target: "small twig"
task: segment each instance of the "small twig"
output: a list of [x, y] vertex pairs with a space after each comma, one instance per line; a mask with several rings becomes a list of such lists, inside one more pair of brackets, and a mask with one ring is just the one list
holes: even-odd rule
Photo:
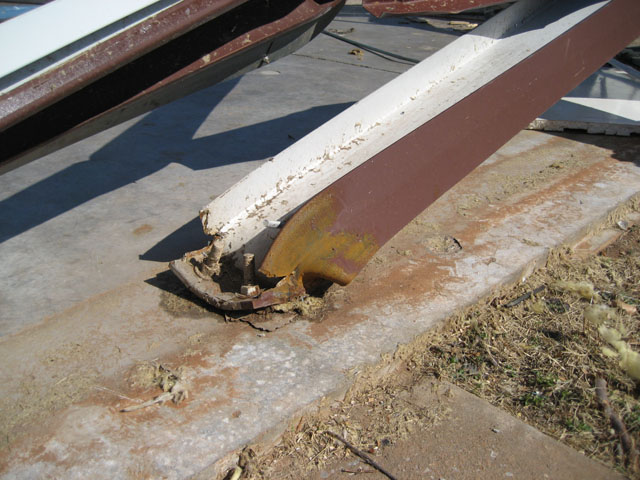
[[140, 400], [134, 399], [106, 387], [100, 386], [94, 386], [95, 389], [106, 391], [111, 393], [119, 397], [120, 398], [135, 402], [140, 402]]
[[486, 342], [483, 341], [484, 348], [487, 355], [492, 365], [497, 368], [500, 368], [500, 365], [490, 351], [489, 346]]
[[140, 404], [128, 407], [122, 408], [119, 412], [130, 412], [149, 407], [155, 404], [161, 403], [165, 403], [165, 402], [170, 400], [173, 396], [171, 392], [166, 392], [150, 400]]
[[342, 468], [341, 471], [342, 473], [357, 474], [371, 473], [375, 473], [375, 470], [350, 470]]
[[149, 407], [158, 404], [163, 404], [168, 401], [173, 401], [173, 403], [178, 404], [189, 397], [189, 393], [185, 385], [179, 381], [177, 381], [170, 390], [161, 394], [146, 402], [121, 409], [120, 412], [130, 412]]
[[633, 442], [627, 431], [626, 426], [614, 410], [608, 398], [607, 391], [607, 382], [602, 378], [597, 378], [595, 382], [595, 390], [597, 398], [603, 410], [605, 415], [609, 420], [613, 428], [619, 436], [623, 451], [627, 455], [630, 467], [635, 471], [637, 466], [638, 452], [634, 447]]
[[506, 304], [505, 305], [506, 308], [511, 308], [519, 304], [528, 299], [534, 294], [536, 294], [544, 290], [545, 286], [544, 285], [538, 287], [533, 290], [526, 293], [512, 300]]
[[339, 441], [345, 445], [350, 451], [359, 457], [371, 466], [386, 476], [391, 480], [397, 480], [395, 476], [394, 476], [373, 460], [373, 459], [340, 436], [330, 431], [326, 431], [326, 434]]

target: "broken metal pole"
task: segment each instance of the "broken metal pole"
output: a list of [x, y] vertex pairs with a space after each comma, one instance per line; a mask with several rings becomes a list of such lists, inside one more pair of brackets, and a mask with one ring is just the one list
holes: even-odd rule
[[[200, 213], [206, 234], [224, 236], [228, 253], [240, 260], [240, 252], [253, 252], [264, 276], [282, 278], [276, 287], [251, 300], [255, 308], [304, 294], [304, 284], [321, 278], [344, 285], [351, 281], [385, 242], [524, 127], [640, 34], [640, 3], [635, 0], [590, 1], [586, 0], [521, 0], [387, 84], [272, 159], [216, 199]], [[237, 308], [248, 299], [240, 295], [229, 301], [218, 302], [221, 308]], [[265, 219], [285, 221], [280, 230], [264, 227]], [[184, 269], [184, 260], [171, 263], [174, 271]]]
[[[382, 245], [433, 202], [465, 176], [559, 98], [578, 84], [637, 36], [640, 30], [640, 3], [634, 0], [614, 0], [610, 2], [530, 2], [540, 7], [523, 22], [515, 26], [504, 40], [534, 32], [523, 46], [530, 55], [422, 125], [328, 187], [303, 206], [287, 223], [271, 247], [259, 270], [267, 276], [284, 276], [295, 269], [303, 277], [321, 277], [343, 285], [351, 281]], [[573, 23], [568, 29], [541, 45], [535, 42], [550, 25]], [[474, 82], [474, 76], [465, 81]]]

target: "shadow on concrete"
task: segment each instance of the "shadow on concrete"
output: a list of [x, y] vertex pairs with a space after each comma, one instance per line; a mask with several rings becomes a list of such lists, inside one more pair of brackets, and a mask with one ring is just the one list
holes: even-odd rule
[[632, 163], [640, 168], [640, 143], [638, 135], [632, 135], [627, 137], [598, 134], [590, 134], [580, 130], [570, 130], [568, 129], [563, 132], [544, 132], [552, 135], [569, 139], [583, 143], [596, 146], [601, 148], [607, 150], [606, 154], [619, 161]]
[[[186, 301], [179, 312], [173, 311], [169, 311], [169, 313], [179, 313], [183, 316], [190, 316], [199, 317], [208, 312], [220, 314], [221, 312], [216, 309], [190, 292], [174, 274], [170, 270], [166, 270], [150, 278], [145, 280], [145, 283]], [[164, 305], [165, 310], [172, 305]], [[177, 305], [173, 305], [173, 308], [176, 309]], [[224, 321], [224, 317], [218, 319]]]
[[[201, 170], [236, 163], [263, 159], [276, 154], [304, 135], [352, 104], [346, 103], [316, 107], [269, 121], [242, 127], [201, 138], [193, 138], [198, 129], [216, 107], [238, 83], [238, 78], [209, 88], [183, 100], [156, 109], [93, 154], [88, 160], [74, 164], [32, 185], [0, 202], [0, 243], [9, 239], [97, 197], [140, 180], [162, 169], [171, 163], [179, 163], [193, 170]], [[192, 220], [143, 255], [153, 259], [177, 258], [172, 255], [174, 242], [183, 242], [182, 253], [185, 245], [196, 241], [195, 224]]]
[[[238, 83], [238, 79], [233, 79], [196, 94], [202, 101], [196, 103], [197, 108], [189, 108], [189, 115], [181, 114], [180, 109], [190, 102], [183, 100], [164, 106], [153, 111], [91, 155], [88, 160], [73, 164], [0, 202], [0, 243], [97, 197], [139, 180], [161, 169], [173, 160], [164, 151], [174, 147], [176, 140], [186, 153], [192, 149], [188, 145], [193, 135], [210, 113]], [[180, 120], [180, 131], [182, 138], [176, 138], [174, 126], [177, 116]], [[210, 159], [211, 167], [221, 162], [212, 155]], [[198, 167], [204, 168], [203, 162], [199, 162]], [[173, 130], [168, 132], [160, 130]]]
[[180, 258], [184, 253], [205, 247], [209, 241], [208, 237], [204, 234], [201, 221], [199, 217], [195, 217], [184, 225], [170, 234], [140, 256], [139, 259], [147, 261], [166, 262]]

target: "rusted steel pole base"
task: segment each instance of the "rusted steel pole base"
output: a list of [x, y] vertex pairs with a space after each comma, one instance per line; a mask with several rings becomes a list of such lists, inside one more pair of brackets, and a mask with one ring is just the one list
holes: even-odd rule
[[255, 310], [273, 305], [281, 304], [306, 295], [300, 276], [295, 272], [279, 281], [275, 287], [262, 290], [258, 285], [243, 285], [245, 279], [232, 263], [223, 259], [217, 272], [212, 274], [205, 268], [210, 246], [200, 250], [187, 253], [183, 258], [171, 262], [170, 267], [172, 271], [185, 285], [196, 296], [216, 308], [227, 311], [250, 310]]
[[[208, 256], [202, 251], [195, 252], [172, 264], [172, 269], [195, 294], [221, 309], [261, 308], [304, 295], [304, 286], [323, 279], [346, 286], [391, 237], [522, 129], [640, 34], [640, 2], [634, 0], [593, 1], [589, 0], [520, 0], [471, 33], [467, 34], [390, 83], [360, 102], [315, 132], [325, 132], [327, 136], [310, 134], [309, 149], [293, 159], [281, 154], [212, 202], [201, 214], [206, 233], [224, 237], [230, 260], [250, 251], [258, 258], [266, 251], [259, 270], [264, 276], [282, 279], [275, 288], [261, 292], [238, 285], [231, 293], [221, 289], [224, 273], [203, 278], [201, 265]], [[342, 119], [354, 111], [366, 114], [375, 122], [354, 139], [327, 146], [328, 138]], [[287, 220], [272, 243], [260, 222], [264, 219]], [[316, 158], [331, 158], [330, 148], [342, 155], [341, 161], [321, 162], [313, 170], [304, 164]], [[282, 197], [269, 197], [273, 191], [286, 196], [293, 189], [295, 201], [285, 202]], [[292, 214], [281, 205], [304, 205]], [[298, 183], [283, 187], [287, 180], [303, 179]], [[395, 100], [380, 111], [388, 97]], [[323, 187], [316, 184], [331, 178]], [[322, 178], [313, 177], [318, 170]]]

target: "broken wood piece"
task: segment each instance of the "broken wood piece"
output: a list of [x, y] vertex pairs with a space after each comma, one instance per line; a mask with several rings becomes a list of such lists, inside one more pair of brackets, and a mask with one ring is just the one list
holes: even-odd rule
[[473, 23], [465, 21], [461, 21], [457, 20], [459, 21], [450, 21], [449, 24], [453, 29], [457, 30], [461, 30], [463, 31], [475, 29], [478, 25], [478, 23]]
[[507, 308], [511, 308], [519, 304], [528, 299], [533, 295], [539, 293], [543, 290], [544, 290], [545, 286], [544, 285], [538, 287], [533, 290], [526, 293], [509, 302], [504, 306]]
[[613, 428], [619, 437], [622, 448], [626, 456], [629, 467], [632, 471], [637, 471], [637, 467], [638, 453], [634, 446], [633, 441], [629, 435], [626, 426], [614, 410], [608, 398], [607, 391], [607, 382], [602, 378], [597, 378], [595, 382], [595, 388], [596, 396], [600, 405], [603, 410], [605, 415], [609, 420]]

